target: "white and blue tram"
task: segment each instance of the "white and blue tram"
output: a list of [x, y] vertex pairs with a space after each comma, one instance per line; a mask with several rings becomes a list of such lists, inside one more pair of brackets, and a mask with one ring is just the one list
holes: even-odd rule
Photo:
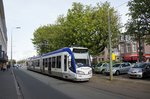
[[91, 66], [90, 57], [88, 51], [88, 49], [83, 47], [67, 47], [65, 48], [64, 48], [57, 50], [53, 52], [47, 53], [40, 56], [32, 57], [27, 59], [27, 69], [40, 72], [46, 74], [61, 77], [67, 79], [69, 79], [77, 81], [88, 81], [92, 76], [92, 70]]

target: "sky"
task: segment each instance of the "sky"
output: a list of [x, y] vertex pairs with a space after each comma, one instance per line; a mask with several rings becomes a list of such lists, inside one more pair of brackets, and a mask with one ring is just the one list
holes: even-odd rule
[[[35, 49], [31, 39], [33, 38], [33, 34], [36, 29], [41, 26], [49, 24], [55, 24], [56, 21], [59, 15], [66, 15], [67, 11], [72, 8], [72, 3], [75, 2], [79, 2], [85, 5], [90, 5], [95, 6], [97, 2], [102, 2], [102, 3], [106, 1], [110, 2], [112, 8], [113, 6], [118, 12], [121, 18], [121, 23], [124, 24], [127, 22], [128, 18], [129, 17], [125, 15], [128, 13], [127, 1], [130, 1], [128, 0], [3, 0], [5, 14], [5, 18], [7, 30], [8, 40], [8, 46], [7, 50], [9, 60], [10, 59], [11, 51], [11, 34], [12, 36], [12, 55], [13, 59], [17, 60], [27, 59], [25, 58], [31, 57], [36, 55], [36, 49]], [[20, 27], [19, 29], [15, 27]]]

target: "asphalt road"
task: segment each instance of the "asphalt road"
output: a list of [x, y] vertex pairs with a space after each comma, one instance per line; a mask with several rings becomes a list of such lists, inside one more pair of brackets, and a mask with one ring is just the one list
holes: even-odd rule
[[24, 99], [149, 99], [150, 97], [150, 84], [145, 84], [133, 83], [126, 81], [121, 81], [113, 80], [115, 81], [110, 81], [106, 79], [102, 79], [97, 76], [95, 76], [88, 82], [74, 82], [66, 80], [55, 78], [43, 75], [24, 69], [14, 69], [14, 73], [16, 76], [17, 81], [19, 86], [20, 86], [21, 92]]
[[14, 72], [14, 73], [16, 77], [16, 79], [18, 83], [22, 94], [22, 98], [25, 99], [71, 99], [71, 98], [62, 93], [57, 90], [56, 90], [50, 86], [49, 86], [29, 75], [24, 72], [20, 71], [19, 69], [15, 69]]

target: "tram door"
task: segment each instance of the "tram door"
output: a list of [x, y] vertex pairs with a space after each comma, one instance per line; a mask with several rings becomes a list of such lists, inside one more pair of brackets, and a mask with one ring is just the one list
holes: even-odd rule
[[48, 71], [49, 74], [51, 74], [51, 70], [52, 62], [52, 58], [50, 56], [49, 60]]

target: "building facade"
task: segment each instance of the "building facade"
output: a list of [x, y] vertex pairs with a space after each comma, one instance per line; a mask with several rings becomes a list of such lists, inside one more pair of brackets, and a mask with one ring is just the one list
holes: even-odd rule
[[7, 32], [5, 20], [4, 8], [3, 4], [3, 0], [0, 0], [0, 66], [6, 65], [7, 60], [8, 62], [7, 49]]
[[[103, 50], [104, 51], [100, 53], [102, 54], [94, 57], [93, 58], [94, 63], [104, 62], [108, 62], [109, 60], [110, 55], [109, 57], [109, 52], [108, 48], [104, 47], [106, 48]], [[117, 62], [121, 61], [122, 58], [120, 57], [120, 53], [118, 48], [114, 48], [113, 50], [112, 48], [112, 53], [115, 54], [115, 61]]]
[[[134, 62], [138, 62], [139, 60], [139, 42], [137, 41], [133, 41], [129, 35], [121, 35], [120, 40], [119, 48], [120, 52], [120, 56], [122, 59], [122, 61]], [[143, 40], [141, 44], [142, 46], [142, 51], [143, 55], [142, 60], [145, 61], [149, 62], [150, 60], [150, 45], [147, 45]]]
[[[119, 43], [117, 48], [112, 49], [113, 52], [116, 56], [116, 60], [114, 61], [120, 61], [129, 62], [133, 63], [131, 62], [138, 62], [139, 60], [139, 52], [138, 54], [139, 43], [137, 41], [133, 41], [131, 38], [131, 36], [122, 34], [123, 35], [120, 35], [119, 39]], [[143, 55], [143, 61], [150, 62], [150, 45], [145, 44], [147, 43], [142, 42], [143, 50], [142, 49]], [[109, 61], [109, 51], [106, 47], [103, 52], [102, 51], [101, 55], [94, 57], [94, 61], [99, 62], [105, 61]]]

